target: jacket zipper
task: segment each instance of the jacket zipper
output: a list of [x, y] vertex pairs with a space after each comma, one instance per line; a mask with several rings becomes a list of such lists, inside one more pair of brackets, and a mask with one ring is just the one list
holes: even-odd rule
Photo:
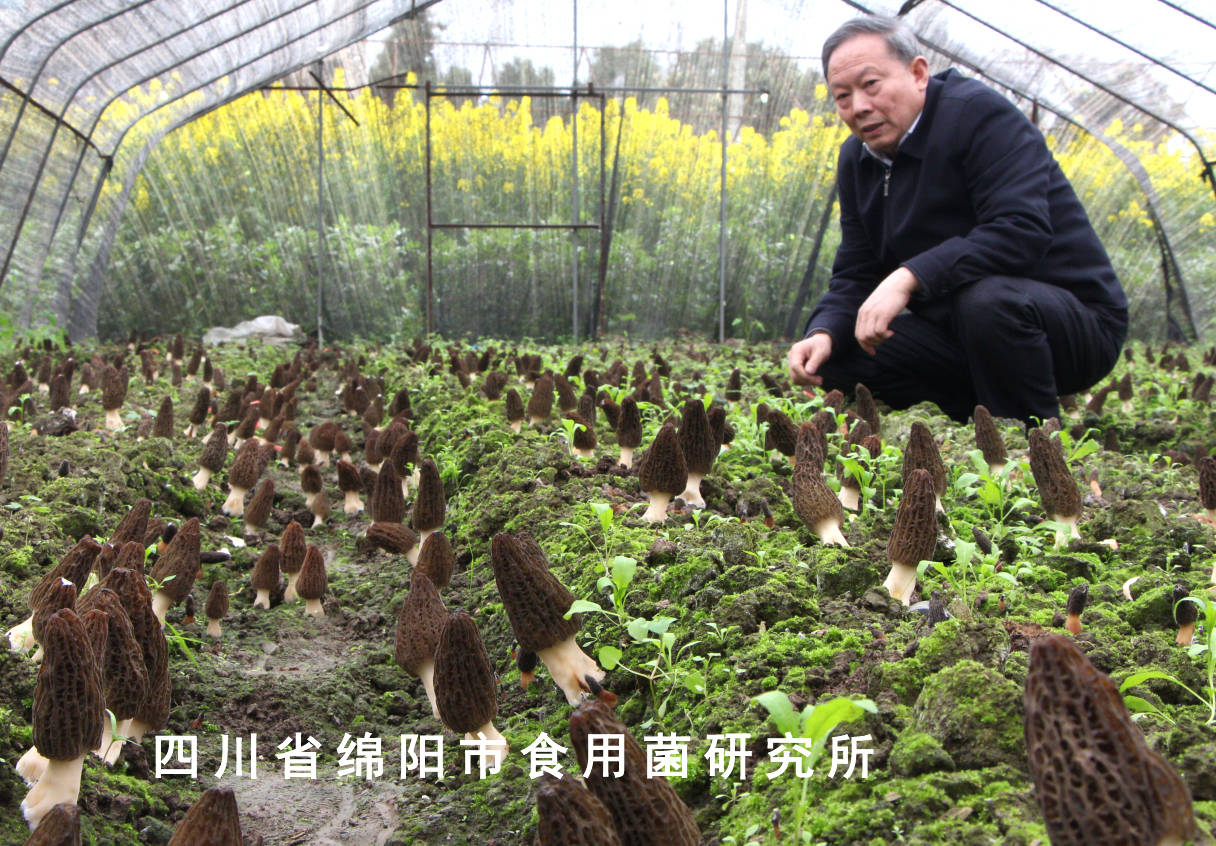
[[891, 175], [891, 167], [886, 166], [884, 175], [883, 194], [884, 198], [889, 197], [889, 187]]

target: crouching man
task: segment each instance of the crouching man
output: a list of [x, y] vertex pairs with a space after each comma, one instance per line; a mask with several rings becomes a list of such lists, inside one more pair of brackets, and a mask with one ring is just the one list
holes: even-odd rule
[[805, 337], [790, 348], [787, 363], [794, 382], [850, 391], [858, 381], [895, 409], [929, 399], [954, 419], [964, 421], [979, 402], [995, 415], [1024, 419], [1058, 416], [1058, 395], [1081, 391], [1104, 377], [1115, 364], [1127, 332], [1127, 299], [1081, 204], [1035, 126], [998, 92], [951, 69], [932, 76], [912, 29], [896, 18], [868, 17], [845, 22], [824, 44], [823, 61], [830, 96], [853, 135], [841, 147], [838, 162], [841, 237], [829, 287], [806, 324]]

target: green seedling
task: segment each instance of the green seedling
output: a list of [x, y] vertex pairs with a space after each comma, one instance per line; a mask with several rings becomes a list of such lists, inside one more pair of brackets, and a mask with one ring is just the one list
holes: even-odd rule
[[1175, 726], [1175, 721], [1150, 702], [1141, 697], [1123, 692], [1154, 679], [1165, 680], [1181, 688], [1207, 710], [1206, 726], [1216, 725], [1216, 601], [1202, 596], [1187, 596], [1177, 602], [1174, 609], [1176, 616], [1178, 607], [1183, 603], [1195, 603], [1202, 616], [1202, 628], [1186, 651], [1191, 657], [1200, 660], [1207, 683], [1197, 691], [1169, 673], [1158, 670], [1146, 670], [1135, 673], [1124, 680], [1120, 686], [1120, 692], [1124, 694], [1124, 701], [1135, 719], [1146, 715], [1159, 718]]

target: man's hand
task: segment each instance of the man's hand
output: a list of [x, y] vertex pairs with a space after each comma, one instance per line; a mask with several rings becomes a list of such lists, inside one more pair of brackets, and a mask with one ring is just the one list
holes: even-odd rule
[[899, 267], [881, 282], [859, 308], [855, 328], [855, 336], [860, 346], [870, 355], [874, 355], [878, 346], [894, 334], [888, 325], [907, 305], [911, 296], [920, 286], [914, 275], [904, 267]]
[[822, 378], [817, 372], [820, 366], [828, 360], [832, 351], [832, 336], [824, 332], [819, 332], [792, 345], [787, 356], [787, 361], [791, 379], [796, 384], [817, 386], [822, 384]]

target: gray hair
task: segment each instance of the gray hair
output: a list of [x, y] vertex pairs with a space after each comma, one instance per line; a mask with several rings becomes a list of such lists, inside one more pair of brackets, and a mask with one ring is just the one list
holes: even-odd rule
[[875, 34], [883, 36], [888, 48], [893, 56], [905, 63], [911, 63], [921, 52], [919, 42], [912, 28], [901, 18], [879, 15], [855, 17], [840, 26], [824, 42], [822, 53], [823, 72], [826, 79], [829, 60], [833, 52], [842, 44], [853, 37], [865, 34]]

